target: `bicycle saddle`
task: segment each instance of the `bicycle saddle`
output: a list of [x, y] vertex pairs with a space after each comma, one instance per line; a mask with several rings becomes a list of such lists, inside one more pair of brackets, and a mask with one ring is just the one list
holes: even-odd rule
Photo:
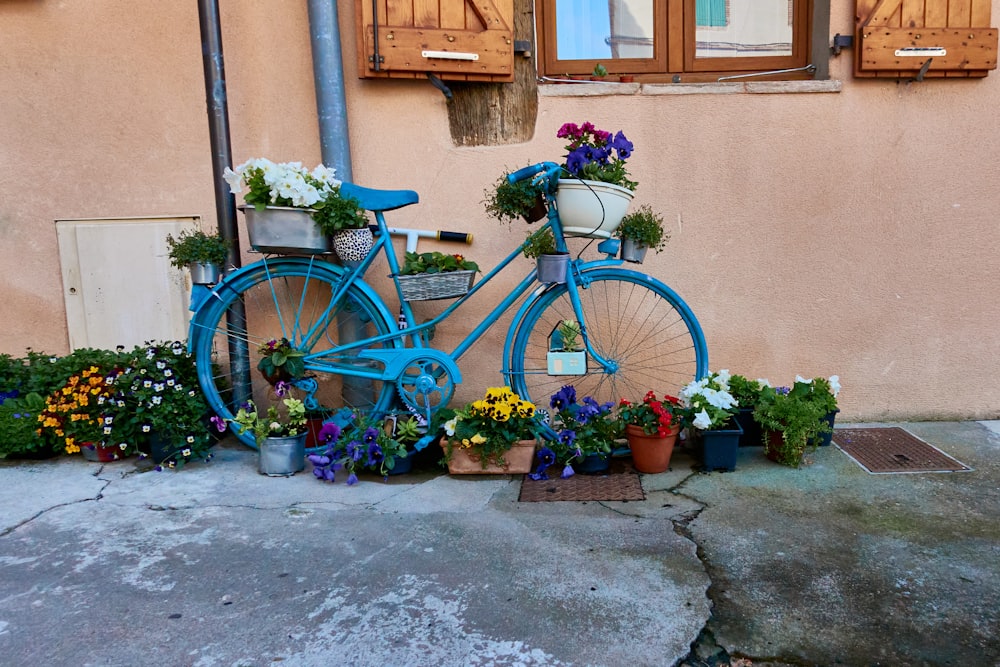
[[382, 190], [363, 187], [349, 182], [342, 182], [340, 188], [341, 196], [350, 197], [358, 200], [362, 209], [374, 211], [384, 211], [393, 210], [419, 202], [418, 192], [408, 190]]

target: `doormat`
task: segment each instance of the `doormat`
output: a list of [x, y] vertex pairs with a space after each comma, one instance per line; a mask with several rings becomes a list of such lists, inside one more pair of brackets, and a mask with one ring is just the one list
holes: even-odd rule
[[600, 475], [577, 474], [565, 479], [559, 477], [559, 469], [554, 470], [550, 479], [536, 481], [525, 475], [522, 482], [519, 498], [519, 502], [574, 501], [636, 501], [645, 499], [639, 476], [629, 463], [613, 458], [608, 473]]
[[852, 459], [868, 472], [873, 474], [971, 471], [971, 468], [903, 429], [898, 427], [858, 428], [835, 429], [833, 433], [833, 442]]

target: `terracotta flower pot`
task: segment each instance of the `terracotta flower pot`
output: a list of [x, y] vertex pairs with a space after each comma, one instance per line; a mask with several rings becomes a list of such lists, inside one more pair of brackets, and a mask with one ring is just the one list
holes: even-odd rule
[[[531, 470], [537, 440], [518, 440], [504, 455], [504, 459], [508, 465], [500, 466], [489, 461], [484, 469], [481, 458], [472, 450], [460, 447], [457, 443], [453, 443], [452, 452], [448, 465], [449, 474], [528, 474]], [[447, 447], [445, 439], [441, 439], [440, 444], [443, 449]]]
[[660, 473], [668, 470], [670, 460], [679, 432], [679, 426], [675, 426], [666, 436], [661, 438], [657, 435], [647, 435], [640, 426], [629, 424], [626, 428], [626, 435], [632, 455], [633, 465], [637, 471], [644, 473]]

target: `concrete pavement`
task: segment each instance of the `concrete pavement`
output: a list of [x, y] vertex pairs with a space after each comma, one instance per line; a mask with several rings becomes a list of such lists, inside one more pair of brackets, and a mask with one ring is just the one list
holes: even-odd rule
[[974, 468], [968, 473], [871, 476], [835, 447], [818, 450], [809, 466], [795, 471], [766, 461], [758, 448], [742, 449], [736, 472], [699, 474], [684, 451], [676, 452], [670, 473], [644, 476], [645, 502], [518, 503], [519, 480], [504, 477], [450, 478], [434, 467], [431, 456], [410, 475], [329, 486], [304, 473], [288, 479], [258, 476], [253, 451], [224, 442], [211, 463], [191, 465], [179, 473], [143, 471], [132, 461], [102, 465], [68, 457], [46, 462], [0, 462], [0, 662], [4, 665], [457, 665], [719, 665], [741, 656], [759, 665], [1000, 665], [1000, 429], [995, 422], [899, 424]]

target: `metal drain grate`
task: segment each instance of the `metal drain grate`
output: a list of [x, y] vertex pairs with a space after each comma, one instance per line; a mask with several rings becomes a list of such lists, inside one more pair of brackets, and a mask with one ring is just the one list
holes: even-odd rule
[[617, 460], [613, 460], [609, 473], [604, 475], [590, 475], [578, 474], [566, 479], [560, 479], [556, 470], [552, 479], [536, 481], [525, 475], [522, 482], [519, 498], [519, 502], [570, 501], [632, 501], [645, 499], [639, 476], [631, 467]]
[[834, 443], [868, 472], [874, 474], [930, 472], [947, 472], [970, 471], [969, 467], [903, 429], [898, 427], [872, 427], [870, 428], [858, 428], [836, 429], [833, 434]]

